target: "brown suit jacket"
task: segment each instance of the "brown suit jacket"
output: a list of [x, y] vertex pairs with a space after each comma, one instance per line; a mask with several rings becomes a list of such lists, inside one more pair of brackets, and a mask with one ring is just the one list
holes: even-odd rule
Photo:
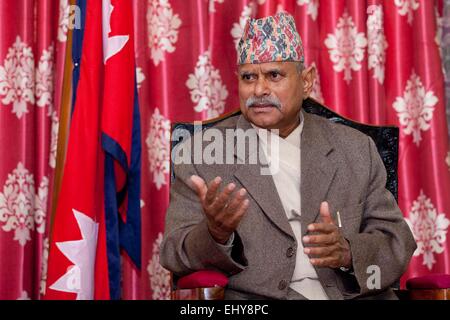
[[[167, 212], [164, 238], [161, 249], [161, 265], [178, 275], [185, 275], [198, 270], [209, 269], [221, 271], [230, 277], [226, 292], [226, 298], [241, 299], [263, 298], [286, 299], [295, 264], [296, 241], [284, 210], [272, 177], [260, 174], [260, 164], [212, 164], [178, 164], [173, 167], [176, 178], [171, 188], [170, 205]], [[358, 131], [302, 111], [304, 115], [304, 126], [301, 138], [301, 186], [302, 208], [301, 216], [302, 234], [306, 235], [306, 227], [311, 223], [318, 220], [320, 203], [328, 200], [331, 213], [340, 212], [343, 234], [350, 244], [352, 254], [353, 272], [344, 272], [339, 269], [315, 268], [325, 291], [331, 299], [364, 298], [390, 299], [395, 297], [390, 287], [404, 272], [416, 247], [412, 234], [403, 217], [392, 194], [385, 188], [386, 174], [384, 166], [373, 141], [367, 136]], [[194, 173], [208, 182], [220, 175], [223, 180], [222, 186], [232, 182], [248, 191], [250, 202], [249, 208], [236, 231], [231, 257], [222, 250], [209, 234], [202, 209], [196, 195], [186, 183]], [[220, 122], [213, 127], [222, 130], [233, 128], [250, 129], [251, 125], [241, 114]], [[372, 265], [379, 266], [381, 289], [370, 289], [366, 284], [372, 273], [368, 268]], [[248, 155], [257, 149], [247, 144]], [[192, 138], [184, 143], [192, 149]]]

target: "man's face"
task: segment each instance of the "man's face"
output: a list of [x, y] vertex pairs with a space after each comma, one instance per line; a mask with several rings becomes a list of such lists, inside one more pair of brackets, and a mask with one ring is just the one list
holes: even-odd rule
[[299, 114], [304, 96], [306, 97], [310, 93], [314, 78], [314, 71], [311, 67], [301, 72], [298, 71], [297, 63], [293, 62], [269, 62], [260, 64], [246, 64], [239, 66], [238, 72], [239, 82], [239, 94], [241, 111], [246, 119], [257, 126], [268, 129], [280, 129], [280, 136], [285, 131], [291, 131], [290, 128], [294, 129], [298, 123], [299, 119]]

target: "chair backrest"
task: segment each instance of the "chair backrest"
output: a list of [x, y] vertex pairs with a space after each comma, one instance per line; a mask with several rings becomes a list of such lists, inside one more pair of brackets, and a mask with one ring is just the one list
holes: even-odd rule
[[[343, 124], [358, 130], [369, 136], [374, 140], [387, 172], [387, 179], [386, 188], [392, 193], [396, 200], [398, 200], [398, 161], [399, 139], [399, 129], [394, 126], [374, 126], [356, 122], [346, 118], [332, 111], [312, 98], [307, 98], [303, 104], [303, 108], [306, 112], [326, 118], [330, 121]], [[188, 132], [192, 135], [200, 126], [195, 126], [194, 123], [177, 123], [172, 126], [172, 139], [171, 150], [184, 139], [181, 132]], [[241, 113], [239, 109], [218, 118], [202, 122], [202, 131], [223, 120]], [[173, 163], [171, 163], [171, 182], [175, 179], [173, 172]]]

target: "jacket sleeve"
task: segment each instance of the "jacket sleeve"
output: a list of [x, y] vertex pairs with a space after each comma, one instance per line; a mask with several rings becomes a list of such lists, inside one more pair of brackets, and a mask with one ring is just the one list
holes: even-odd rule
[[405, 271], [414, 251], [417, 247], [411, 231], [404, 218], [392, 194], [385, 188], [386, 182], [386, 170], [375, 145], [371, 138], [368, 138], [368, 145], [370, 156], [370, 171], [367, 189], [367, 197], [364, 203], [362, 223], [360, 233], [350, 235], [346, 237], [350, 244], [352, 256], [352, 260], [354, 273], [360, 287], [360, 294], [372, 294], [386, 289], [398, 280]]
[[177, 275], [182, 276], [196, 271], [205, 269], [214, 270], [230, 275], [238, 273], [245, 269], [247, 265], [247, 261], [244, 255], [244, 250], [242, 242], [237, 232], [234, 233], [233, 249], [230, 254], [219, 245], [212, 237], [209, 232], [201, 204], [195, 192], [189, 187], [188, 182], [192, 175], [199, 175], [193, 164], [177, 164], [174, 166], [175, 180], [170, 189], [170, 203], [167, 211], [165, 223], [165, 231], [160, 253], [160, 261], [162, 266], [171, 271]]

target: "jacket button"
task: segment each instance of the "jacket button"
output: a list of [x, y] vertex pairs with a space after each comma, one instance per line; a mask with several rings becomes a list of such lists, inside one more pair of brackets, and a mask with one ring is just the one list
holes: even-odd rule
[[279, 290], [283, 290], [286, 289], [287, 285], [287, 281], [286, 280], [282, 280], [280, 281], [278, 286]]
[[287, 250], [286, 255], [289, 259], [290, 258], [294, 255], [294, 249], [291, 247], [290, 246]]

